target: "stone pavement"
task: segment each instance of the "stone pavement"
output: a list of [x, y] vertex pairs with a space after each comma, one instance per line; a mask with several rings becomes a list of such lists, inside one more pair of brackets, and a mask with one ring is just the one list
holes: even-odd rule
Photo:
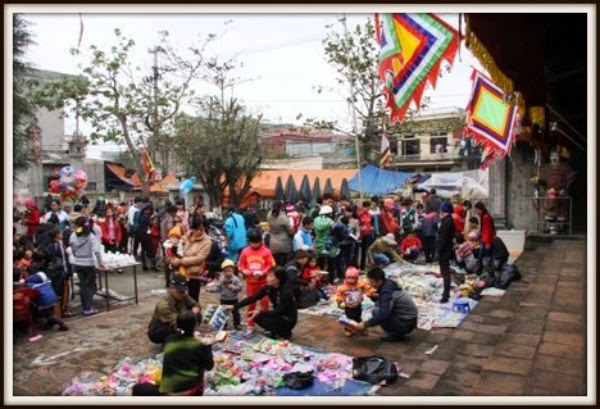
[[[586, 241], [555, 240], [553, 243], [526, 250], [516, 263], [523, 275], [523, 280], [512, 284], [503, 297], [484, 297], [474, 311], [456, 328], [414, 332], [407, 343], [381, 343], [376, 332], [367, 336], [345, 337], [333, 318], [301, 315], [292, 339], [295, 343], [356, 356], [378, 354], [398, 362], [410, 377], [378, 391], [378, 395], [395, 396], [551, 396], [583, 396], [587, 395], [586, 314]], [[14, 340], [14, 395], [58, 395], [72, 377], [84, 371], [108, 371], [121, 359], [128, 356], [135, 360], [153, 356], [160, 351], [147, 340], [145, 330], [157, 295], [149, 293], [151, 288], [158, 289], [165, 284], [157, 273], [144, 273], [141, 278], [143, 282], [139, 305], [122, 307], [88, 318], [77, 317], [70, 320], [71, 332], [46, 332], [43, 340], [30, 345], [20, 335]], [[202, 302], [215, 301], [214, 295], [202, 293]], [[431, 356], [423, 353], [435, 345], [439, 347]]]

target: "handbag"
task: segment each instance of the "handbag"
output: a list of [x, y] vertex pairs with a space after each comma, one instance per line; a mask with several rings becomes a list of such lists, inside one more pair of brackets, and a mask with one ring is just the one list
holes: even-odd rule
[[367, 357], [363, 357], [353, 358], [353, 378], [373, 384], [379, 384], [383, 382], [388, 385], [397, 381], [398, 377], [398, 370], [395, 364], [385, 358], [378, 356], [371, 356]]

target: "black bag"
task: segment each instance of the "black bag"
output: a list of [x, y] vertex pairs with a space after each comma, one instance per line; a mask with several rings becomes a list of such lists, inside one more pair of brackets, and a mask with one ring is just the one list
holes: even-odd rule
[[314, 381], [314, 371], [308, 372], [298, 372], [286, 373], [283, 377], [284, 382], [286, 386], [292, 389], [301, 389], [306, 388], [312, 385]]
[[353, 378], [371, 383], [372, 384], [380, 384], [383, 380], [388, 385], [397, 381], [398, 377], [398, 370], [395, 364], [385, 358], [378, 356], [370, 356], [368, 357], [363, 357], [353, 358]]
[[493, 282], [493, 286], [500, 289], [507, 289], [510, 285], [512, 281], [517, 281], [521, 279], [521, 275], [519, 271], [516, 266], [507, 264], [495, 272]]

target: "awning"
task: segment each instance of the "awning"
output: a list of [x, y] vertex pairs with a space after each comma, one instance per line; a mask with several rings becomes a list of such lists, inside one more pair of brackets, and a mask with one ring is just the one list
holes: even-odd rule
[[334, 194], [336, 197], [340, 194], [339, 188], [344, 178], [349, 179], [357, 173], [357, 169], [294, 169], [292, 170], [268, 170], [260, 171], [253, 179], [251, 185], [254, 190], [262, 197], [273, 198], [275, 195], [275, 189], [277, 177], [281, 177], [282, 181], [286, 181], [291, 174], [296, 181], [301, 181], [306, 174], [311, 185], [314, 183], [315, 178], [320, 177], [321, 179], [326, 178], [330, 178], [334, 189]]
[[104, 162], [105, 184], [106, 191], [108, 192], [112, 190], [124, 191], [128, 192], [140, 187], [141, 183], [135, 173], [130, 179], [126, 175], [126, 169], [120, 164], [109, 162]]
[[[362, 192], [371, 195], [381, 195], [393, 192], [403, 187], [407, 179], [414, 175], [414, 173], [399, 172], [382, 169], [371, 165], [367, 165], [362, 169], [360, 173], [362, 188]], [[348, 181], [349, 188], [355, 191], [359, 191], [359, 175], [357, 174]]]

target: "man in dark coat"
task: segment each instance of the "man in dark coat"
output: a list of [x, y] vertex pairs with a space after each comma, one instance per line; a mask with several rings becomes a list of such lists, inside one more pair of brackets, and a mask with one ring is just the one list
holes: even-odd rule
[[450, 293], [451, 279], [450, 261], [453, 255], [453, 239], [455, 232], [455, 228], [453, 220], [451, 216], [453, 212], [453, 205], [447, 202], [443, 202], [440, 207], [440, 214], [441, 218], [440, 227], [438, 231], [437, 244], [437, 248], [439, 257], [440, 273], [442, 274], [444, 285], [443, 295], [440, 301], [442, 303], [448, 302]]

